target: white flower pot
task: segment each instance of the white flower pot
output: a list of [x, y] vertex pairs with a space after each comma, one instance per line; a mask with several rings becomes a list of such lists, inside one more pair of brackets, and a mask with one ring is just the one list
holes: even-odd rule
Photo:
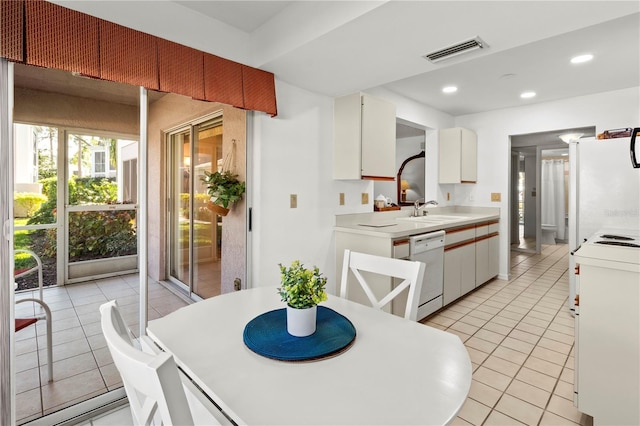
[[317, 306], [303, 309], [293, 308], [287, 305], [287, 329], [288, 333], [296, 337], [305, 337], [313, 334], [316, 330], [316, 320]]

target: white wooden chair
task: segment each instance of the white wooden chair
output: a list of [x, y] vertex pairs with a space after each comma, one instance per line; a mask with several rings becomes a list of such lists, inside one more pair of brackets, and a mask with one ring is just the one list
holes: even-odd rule
[[126, 325], [118, 309], [116, 301], [110, 301], [100, 306], [102, 330], [115, 365], [120, 373], [129, 401], [135, 425], [161, 424], [166, 425], [217, 425], [229, 423], [220, 411], [214, 412], [215, 408], [185, 375], [179, 372], [172, 355], [162, 352], [148, 336], [142, 336], [137, 342], [133, 337], [132, 333]]
[[[341, 283], [340, 297], [346, 298], [349, 279], [349, 271], [353, 274], [374, 308], [381, 309], [408, 288], [408, 294], [404, 316], [407, 319], [415, 321], [417, 317], [417, 311], [425, 268], [425, 264], [422, 262], [384, 257], [345, 250], [344, 255]], [[397, 278], [404, 280], [379, 300], [361, 272], [362, 271]]]

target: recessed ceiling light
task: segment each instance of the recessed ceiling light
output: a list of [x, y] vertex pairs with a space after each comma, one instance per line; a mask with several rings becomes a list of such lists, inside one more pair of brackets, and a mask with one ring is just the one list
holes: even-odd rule
[[587, 62], [593, 59], [593, 55], [591, 54], [585, 54], [577, 56], [576, 56], [572, 58], [570, 62], [573, 64], [578, 64]]
[[455, 86], [447, 86], [442, 89], [443, 94], [444, 93], [454, 93], [459, 89]]
[[530, 91], [525, 92], [521, 93], [520, 97], [524, 99], [532, 98], [536, 96], [536, 92]]

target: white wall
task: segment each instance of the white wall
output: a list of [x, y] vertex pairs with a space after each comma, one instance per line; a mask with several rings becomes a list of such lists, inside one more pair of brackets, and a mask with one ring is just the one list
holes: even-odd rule
[[[315, 265], [328, 277], [327, 287], [332, 293], [335, 287], [335, 269], [333, 228], [335, 214], [372, 211], [372, 181], [336, 181], [332, 179], [333, 99], [308, 92], [277, 80], [278, 117], [272, 118], [262, 113], [254, 113], [253, 145], [252, 234], [252, 287], [275, 285], [280, 283], [278, 263], [288, 266], [296, 258], [309, 267]], [[297, 209], [289, 208], [289, 194], [297, 194]], [[368, 193], [370, 201], [367, 205], [360, 204], [362, 192]], [[339, 206], [339, 192], [345, 192], [345, 206]]]
[[[327, 290], [334, 292], [336, 287], [333, 228], [336, 214], [373, 212], [373, 181], [337, 181], [332, 178], [333, 98], [315, 94], [277, 80], [278, 117], [272, 118], [256, 112], [253, 119], [253, 193], [251, 201], [253, 208], [252, 254], [252, 287], [278, 285], [280, 281], [278, 263], [288, 264], [297, 258], [308, 266], [317, 265], [328, 278]], [[388, 99], [396, 104], [398, 117], [428, 128], [447, 127], [453, 125], [453, 117], [386, 91], [367, 91], [372, 95]], [[437, 165], [437, 152], [429, 154], [438, 143], [427, 132], [427, 153]], [[298, 194], [298, 205], [296, 209], [289, 208], [289, 194]], [[363, 191], [369, 194], [369, 203], [363, 206], [360, 201]], [[339, 195], [345, 192], [345, 206], [339, 206]], [[432, 172], [437, 176], [437, 167]]]
[[[605, 130], [640, 125], [640, 87], [620, 90], [521, 107], [456, 117], [455, 125], [474, 130], [478, 136], [478, 184], [467, 186], [457, 185], [456, 194], [458, 204], [478, 206], [497, 206], [501, 207], [500, 240], [500, 273], [502, 277], [507, 277], [509, 262], [509, 243], [508, 239], [509, 201], [508, 193], [510, 166], [510, 135], [524, 134], [576, 127], [595, 126], [597, 134]], [[490, 202], [490, 192], [502, 192], [502, 200], [499, 204]]]

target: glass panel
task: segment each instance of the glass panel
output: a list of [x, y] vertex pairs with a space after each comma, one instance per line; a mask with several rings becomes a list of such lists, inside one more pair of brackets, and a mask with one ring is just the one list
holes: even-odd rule
[[[56, 242], [56, 210], [58, 129], [53, 127], [14, 124], [14, 152], [15, 156], [14, 179], [14, 250], [30, 250], [40, 257], [43, 264], [43, 283], [46, 286], [57, 284]], [[23, 253], [16, 253], [14, 266], [16, 274], [35, 266], [34, 258]], [[38, 287], [37, 274], [30, 274], [24, 277], [16, 279], [17, 291]]]
[[136, 217], [136, 209], [127, 210], [85, 211], [75, 211], [69, 212], [69, 262], [100, 259], [137, 254]]
[[197, 137], [194, 148], [194, 195], [193, 233], [194, 237], [193, 248], [194, 263], [193, 284], [193, 292], [204, 299], [220, 294], [221, 264], [221, 242], [222, 220], [206, 206], [210, 198], [207, 192], [207, 185], [203, 183], [204, 171], [212, 172], [222, 165], [222, 140], [223, 126], [220, 122], [210, 123], [195, 127]]
[[131, 203], [133, 201], [125, 197], [125, 187], [132, 182], [124, 182], [125, 167], [131, 167], [130, 160], [137, 160], [137, 141], [127, 140], [97, 136], [74, 134], [69, 134], [67, 146], [68, 169], [69, 175], [68, 187], [69, 205], [111, 204]]
[[190, 239], [190, 201], [189, 197], [191, 185], [190, 163], [191, 157], [190, 131], [188, 130], [171, 136], [171, 171], [170, 190], [171, 210], [169, 230], [170, 252], [170, 275], [190, 287], [189, 267], [190, 257], [189, 253]]
[[14, 216], [18, 219], [26, 219], [20, 225], [36, 225], [55, 224], [56, 192], [58, 134], [57, 128], [19, 124], [15, 124], [14, 129], [15, 148], [14, 187]]

